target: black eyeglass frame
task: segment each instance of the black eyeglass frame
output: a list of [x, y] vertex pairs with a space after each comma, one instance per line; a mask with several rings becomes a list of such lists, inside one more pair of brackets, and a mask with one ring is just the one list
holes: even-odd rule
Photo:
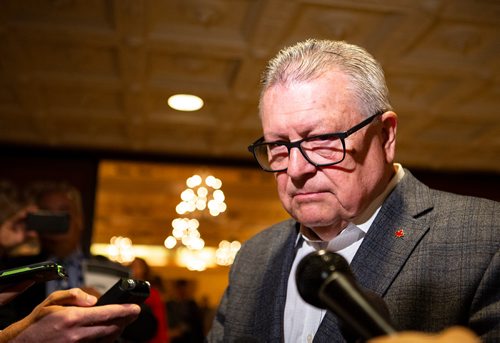
[[[263, 137], [258, 138], [255, 142], [248, 146], [248, 151], [252, 153], [255, 159], [263, 170], [269, 172], [281, 172], [286, 171], [288, 167], [282, 169], [274, 170], [264, 168], [260, 163], [255, 152], [256, 147], [272, 144], [279, 144], [284, 146], [288, 149], [288, 157], [292, 148], [298, 148], [301, 153], [307, 161], [316, 167], [323, 167], [335, 165], [341, 163], [345, 158], [346, 152], [345, 139], [369, 124], [377, 117], [385, 113], [387, 111], [383, 110], [376, 113], [349, 129], [343, 132], [337, 132], [311, 136], [292, 142], [284, 141], [265, 142]], [[341, 140], [343, 151], [342, 159], [338, 161], [330, 163], [316, 163], [312, 161], [302, 149], [301, 144], [302, 142], [314, 139], [326, 139], [331, 137], [336, 137]]]

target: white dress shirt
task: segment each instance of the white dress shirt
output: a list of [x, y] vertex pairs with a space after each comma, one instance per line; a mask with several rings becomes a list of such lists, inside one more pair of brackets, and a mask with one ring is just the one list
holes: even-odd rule
[[395, 174], [387, 186], [383, 193], [378, 196], [364, 213], [354, 220], [357, 224], [351, 223], [337, 236], [329, 242], [323, 241], [312, 241], [308, 239], [303, 235], [299, 235], [297, 244], [301, 244], [297, 251], [288, 280], [286, 301], [284, 315], [284, 328], [285, 342], [312, 342], [315, 334], [318, 329], [326, 311], [310, 305], [303, 300], [298, 292], [295, 279], [295, 273], [298, 263], [308, 254], [316, 250], [325, 249], [339, 254], [345, 258], [349, 264], [350, 264], [368, 230], [376, 217], [386, 197], [394, 188], [404, 175], [404, 170], [400, 164], [394, 164]]

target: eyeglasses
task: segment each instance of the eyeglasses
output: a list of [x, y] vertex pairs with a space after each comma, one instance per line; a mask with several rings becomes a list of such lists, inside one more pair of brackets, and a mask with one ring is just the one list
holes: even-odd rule
[[289, 156], [292, 148], [298, 148], [301, 153], [308, 162], [317, 167], [330, 166], [337, 164], [343, 161], [346, 154], [345, 143], [345, 139], [369, 124], [378, 116], [386, 112], [380, 111], [373, 115], [346, 131], [324, 134], [308, 137], [292, 142], [283, 141], [265, 142], [263, 136], [249, 146], [248, 150], [252, 153], [262, 169], [269, 172], [279, 172], [287, 170], [289, 162]]

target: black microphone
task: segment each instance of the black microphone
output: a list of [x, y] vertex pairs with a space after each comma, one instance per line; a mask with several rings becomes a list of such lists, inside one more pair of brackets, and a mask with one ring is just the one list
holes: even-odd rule
[[[299, 293], [306, 302], [316, 307], [330, 310], [364, 339], [385, 335], [394, 335], [396, 331], [384, 316], [384, 313], [388, 318], [388, 312], [382, 299], [374, 294], [369, 294], [358, 286], [347, 262], [341, 255], [323, 250], [320, 250], [307, 255], [299, 262], [296, 272], [296, 281]], [[381, 303], [383, 308], [379, 309]]]

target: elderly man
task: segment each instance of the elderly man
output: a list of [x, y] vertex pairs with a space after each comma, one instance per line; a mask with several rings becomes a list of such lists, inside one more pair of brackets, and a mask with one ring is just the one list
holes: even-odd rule
[[397, 115], [392, 109], [382, 69], [375, 59], [362, 48], [344, 42], [309, 40], [283, 50], [270, 62], [263, 76], [260, 108], [263, 136], [249, 147], [262, 169], [275, 174], [279, 198], [292, 219], [278, 224], [258, 234], [243, 246], [231, 269], [229, 285], [223, 297], [208, 338], [210, 342], [246, 340], [264, 342], [340, 342], [354, 338], [346, 334], [335, 314], [306, 304], [298, 294], [295, 280], [295, 268], [304, 255], [319, 249], [334, 251], [346, 258], [361, 285], [384, 298], [396, 329], [435, 332], [457, 325], [468, 326], [485, 341], [500, 341], [500, 234], [500, 203], [432, 190], [415, 179], [410, 172], [394, 162], [396, 145]]

